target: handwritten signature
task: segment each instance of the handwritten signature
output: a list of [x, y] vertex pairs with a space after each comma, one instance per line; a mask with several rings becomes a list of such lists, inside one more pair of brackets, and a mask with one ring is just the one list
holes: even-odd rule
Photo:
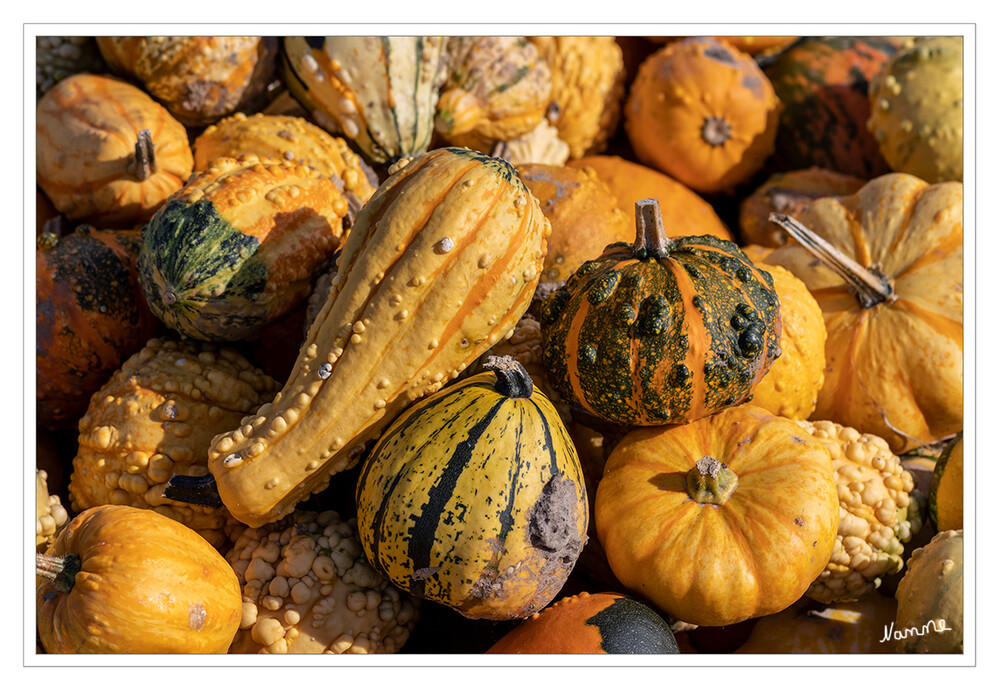
[[880, 642], [883, 643], [890, 639], [901, 640], [916, 636], [921, 636], [925, 635], [931, 630], [937, 633], [953, 630], [947, 626], [945, 619], [940, 619], [929, 621], [920, 627], [914, 626], [908, 627], [901, 630], [895, 630], [895, 622], [884, 626], [884, 635]]

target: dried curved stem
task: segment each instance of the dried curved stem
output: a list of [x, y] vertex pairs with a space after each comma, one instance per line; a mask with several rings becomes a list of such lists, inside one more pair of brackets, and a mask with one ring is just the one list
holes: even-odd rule
[[870, 308], [880, 303], [893, 299], [894, 291], [891, 281], [870, 268], [865, 268], [820, 237], [809, 228], [790, 216], [780, 213], [770, 213], [769, 218], [770, 222], [774, 223], [843, 279], [855, 295], [863, 308]]

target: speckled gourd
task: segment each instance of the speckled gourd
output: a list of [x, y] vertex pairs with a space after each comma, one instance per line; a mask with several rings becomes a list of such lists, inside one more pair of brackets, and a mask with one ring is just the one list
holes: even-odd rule
[[301, 163], [243, 154], [236, 158], [216, 158], [210, 167], [193, 175], [179, 192], [173, 194], [142, 231], [143, 245], [138, 261], [140, 282], [152, 312], [168, 326], [186, 336], [197, 340], [234, 341], [254, 338], [264, 326], [282, 316], [310, 294], [313, 281], [339, 247], [349, 222], [350, 205], [336, 181]]
[[440, 388], [511, 331], [529, 305], [541, 272], [551, 225], [508, 163], [465, 149], [444, 148], [417, 157], [386, 179], [359, 214], [339, 257], [335, 287], [310, 330], [291, 375], [279, 394], [241, 427], [216, 438], [208, 462], [223, 501], [236, 518], [254, 527], [281, 518], [303, 499], [329, 485], [330, 476], [355, 465], [364, 447], [409, 403]]
[[549, 603], [563, 586], [583, 547], [588, 519], [587, 495], [576, 449], [555, 408], [533, 383], [525, 368], [510, 357], [491, 357], [484, 366], [489, 370], [462, 380], [412, 405], [386, 429], [366, 459], [357, 485], [358, 533], [370, 562], [401, 588], [418, 597], [447, 605], [469, 618], [499, 620], [527, 617]]
[[897, 51], [870, 81], [869, 92], [871, 111], [867, 126], [892, 170], [912, 174], [932, 184], [947, 181], [963, 181], [963, 37], [959, 36], [917, 37], [912, 43]]
[[215, 435], [226, 432], [274, 396], [280, 385], [231, 347], [195, 341], [153, 338], [124, 364], [92, 398], [88, 410], [79, 423], [78, 448], [69, 485], [71, 507], [76, 511], [103, 504], [129, 505], [138, 508], [148, 508], [187, 525], [216, 547], [221, 547], [228, 518], [225, 508], [194, 505], [164, 498], [164, 488], [173, 475], [200, 476], [208, 473], [206, 454]]
[[383, 37], [344, 36], [321, 37], [284, 37], [283, 54], [284, 74], [289, 90], [303, 105], [319, 125], [331, 132], [341, 133], [355, 144], [371, 163], [390, 163], [400, 158], [425, 152], [430, 145], [439, 90], [447, 75], [447, 65], [444, 56], [445, 39], [441, 37], [397, 36]]

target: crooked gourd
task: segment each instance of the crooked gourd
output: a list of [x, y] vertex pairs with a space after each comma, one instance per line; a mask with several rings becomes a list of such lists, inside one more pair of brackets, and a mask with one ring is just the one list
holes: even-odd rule
[[508, 163], [467, 149], [441, 148], [415, 158], [388, 178], [360, 212], [342, 249], [334, 288], [310, 329], [290, 377], [275, 399], [231, 432], [217, 436], [209, 453], [209, 466], [221, 498], [235, 518], [253, 527], [285, 516], [301, 500], [329, 485], [330, 475], [355, 466], [364, 447], [411, 402], [439, 389], [512, 330], [529, 305], [542, 270], [550, 227], [539, 206]]

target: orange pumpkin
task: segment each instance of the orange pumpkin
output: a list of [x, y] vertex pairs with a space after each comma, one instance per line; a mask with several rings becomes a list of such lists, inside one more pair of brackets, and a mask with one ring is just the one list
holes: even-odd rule
[[630, 591], [639, 593], [672, 617], [696, 625], [721, 626], [780, 611], [800, 598], [828, 561], [835, 542], [839, 517], [839, 505], [829, 451], [796, 424], [748, 404], [682, 425], [633, 429], [610, 454], [596, 492], [595, 513], [598, 535], [614, 574]]
[[631, 87], [625, 110], [625, 131], [639, 160], [675, 178], [697, 192], [712, 193], [730, 190], [756, 173], [774, 149], [779, 113], [779, 102], [767, 77], [749, 55], [711, 38], [689, 38], [666, 46], [649, 57], [642, 65]]
[[37, 584], [36, 609], [39, 638], [47, 653], [225, 653], [238, 629], [242, 613], [241, 590], [235, 573], [223, 556], [187, 526], [153, 511], [125, 506], [105, 505], [85, 510], [65, 526], [47, 552], [36, 557]]
[[[813, 417], [831, 420], [886, 439], [895, 453], [961, 431], [963, 424], [963, 184], [956, 182], [932, 184], [905, 173], [892, 173], [871, 180], [853, 196], [818, 199], [802, 212], [797, 225], [785, 219], [782, 223], [791, 231], [800, 226], [794, 237], [812, 248], [797, 243], [775, 250], [765, 263], [786, 267], [806, 284], [822, 308], [827, 330], [825, 379]], [[831, 252], [807, 237], [808, 230], [831, 246]], [[825, 260], [841, 267], [838, 271], [824, 265]]]
[[192, 171], [193, 159], [185, 128], [160, 105], [139, 88], [118, 79], [99, 75], [77, 74], [61, 81], [44, 95], [37, 105], [36, 143], [36, 166], [37, 182], [56, 208], [70, 220], [90, 222], [103, 227], [128, 228], [148, 220], [170, 194], [181, 188]]
[[617, 199], [618, 206], [629, 218], [633, 218], [636, 201], [648, 198], [655, 198], [659, 201], [665, 227], [670, 236], [710, 234], [725, 240], [734, 240], [733, 235], [709, 203], [692, 190], [667, 175], [646, 166], [612, 155], [595, 155], [569, 161], [567, 165], [573, 168], [591, 168], [608, 187]]

